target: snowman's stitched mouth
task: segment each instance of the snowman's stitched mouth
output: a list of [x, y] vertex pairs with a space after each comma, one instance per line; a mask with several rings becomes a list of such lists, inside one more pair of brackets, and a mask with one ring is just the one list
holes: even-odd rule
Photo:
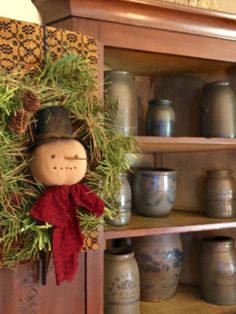
[[[65, 170], [63, 169], [70, 170], [74, 170], [72, 169], [76, 170], [78, 168], [76, 166], [72, 167], [64, 167], [66, 168], [60, 167], [60, 170]], [[55, 170], [59, 169], [59, 167], [58, 169], [55, 165], [53, 168]]]

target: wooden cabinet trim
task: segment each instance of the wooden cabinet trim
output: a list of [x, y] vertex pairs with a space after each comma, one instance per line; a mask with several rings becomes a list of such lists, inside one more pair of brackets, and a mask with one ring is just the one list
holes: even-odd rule
[[168, 152], [193, 152], [225, 150], [236, 150], [236, 140], [233, 138], [214, 138], [192, 137], [166, 137], [144, 136], [137, 136], [136, 139], [143, 153]]
[[[200, 36], [157, 29], [139, 27], [135, 26], [83, 18], [74, 17], [52, 24], [56, 27], [63, 28], [70, 25], [69, 20], [72, 19], [73, 31], [82, 33], [96, 38], [101, 41], [105, 48], [109, 47], [149, 52], [196, 58], [228, 62], [236, 62], [236, 56], [235, 52], [236, 48], [236, 42], [218, 38]], [[197, 48], [201, 46], [201, 50]]]
[[196, 213], [178, 210], [173, 210], [170, 216], [162, 218], [156, 218], [144, 217], [136, 215], [132, 215], [131, 222], [128, 226], [120, 227], [112, 227], [111, 230], [106, 231], [104, 234], [105, 239], [112, 239], [132, 237], [153, 235], [157, 235], [169, 233], [179, 233], [194, 232], [210, 230], [230, 229], [236, 227], [236, 223], [235, 218], [226, 219], [212, 218], [207, 218], [204, 214], [200, 213]]
[[[61, 1], [53, 0], [46, 6], [44, 0], [37, 0], [36, 4], [42, 14], [45, 23], [52, 23], [70, 16], [99, 20], [131, 25], [172, 31], [190, 34], [202, 35], [203, 36], [220, 38], [232, 40], [236, 40], [236, 17], [235, 15], [213, 11], [163, 3], [159, 2], [154, 3], [153, 1], [111, 0], [107, 1], [101, 0], [71, 0]], [[51, 13], [57, 12], [56, 15]]]

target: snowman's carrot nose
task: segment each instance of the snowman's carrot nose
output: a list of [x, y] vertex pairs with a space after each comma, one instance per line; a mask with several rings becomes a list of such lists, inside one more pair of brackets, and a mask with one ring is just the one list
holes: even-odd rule
[[87, 160], [87, 158], [82, 158], [75, 156], [73, 157], [65, 156], [64, 159], [69, 160]]

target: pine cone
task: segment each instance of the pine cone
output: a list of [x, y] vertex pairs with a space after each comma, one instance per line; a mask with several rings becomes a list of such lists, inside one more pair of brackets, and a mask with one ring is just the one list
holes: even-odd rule
[[35, 112], [39, 110], [41, 106], [40, 102], [38, 98], [37, 94], [31, 91], [25, 91], [22, 97], [23, 106], [26, 111], [34, 113]]
[[29, 116], [28, 112], [23, 109], [18, 109], [15, 113], [15, 114], [11, 116], [8, 125], [9, 128], [12, 132], [13, 133], [17, 135], [22, 134], [25, 132], [28, 126], [29, 120]]

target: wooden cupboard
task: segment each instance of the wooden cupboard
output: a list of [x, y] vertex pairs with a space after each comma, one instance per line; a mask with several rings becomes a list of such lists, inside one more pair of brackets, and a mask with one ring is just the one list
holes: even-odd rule
[[[133, 215], [130, 225], [123, 227], [117, 227], [101, 234], [103, 239], [99, 250], [93, 254], [86, 263], [86, 314], [103, 314], [103, 245], [106, 240], [166, 233], [185, 233], [198, 232], [198, 236], [204, 236], [206, 231], [234, 234], [236, 219], [216, 219], [204, 217], [204, 181], [207, 170], [229, 168], [236, 171], [236, 139], [220, 138], [201, 138], [199, 130], [199, 102], [203, 84], [213, 80], [228, 79], [236, 92], [236, 16], [228, 14], [175, 5], [152, 0], [85, 0], [49, 1], [37, 0], [35, 2], [41, 12], [46, 23], [56, 27], [63, 28], [90, 35], [98, 39], [100, 43], [99, 59], [100, 67], [99, 84], [103, 85], [103, 68], [132, 71], [135, 75], [137, 88], [139, 125], [137, 140], [143, 153], [148, 153], [154, 155], [155, 165], [173, 168], [178, 171], [178, 184], [175, 208], [171, 216], [160, 219], [152, 219]], [[223, 307], [208, 304], [201, 300], [197, 286], [180, 286], [175, 298], [161, 303], [141, 302], [141, 314], [187, 313], [209, 313], [236, 313], [236, 306]], [[152, 137], [145, 136], [144, 127], [147, 103], [151, 97], [165, 97], [173, 100], [176, 114], [176, 125], [175, 136], [170, 138]]]

